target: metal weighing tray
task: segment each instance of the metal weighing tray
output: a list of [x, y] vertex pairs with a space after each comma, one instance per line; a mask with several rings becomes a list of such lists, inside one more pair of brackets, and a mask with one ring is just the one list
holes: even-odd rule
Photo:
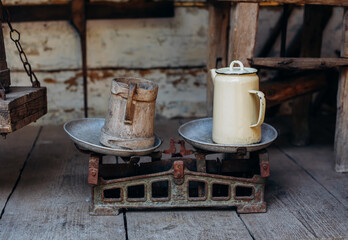
[[156, 136], [155, 143], [153, 147], [145, 149], [130, 150], [128, 149], [117, 149], [104, 146], [99, 142], [101, 129], [103, 127], [105, 119], [101, 118], [84, 118], [80, 119], [71, 120], [64, 125], [64, 129], [70, 137], [74, 143], [83, 149], [102, 154], [107, 155], [111, 155], [123, 157], [148, 155], [161, 145], [162, 142], [161, 139]]
[[190, 144], [194, 147], [200, 149], [208, 151], [216, 152], [229, 153], [234, 153], [241, 148], [245, 148], [247, 152], [256, 151], [267, 147], [277, 138], [278, 134], [277, 132], [271, 125], [264, 123], [261, 126], [261, 141], [258, 143], [247, 145], [235, 145], [217, 144], [212, 141], [212, 127], [213, 123], [212, 118], [202, 118], [204, 119], [199, 119], [188, 122], [180, 126], [178, 130], [179, 134]]

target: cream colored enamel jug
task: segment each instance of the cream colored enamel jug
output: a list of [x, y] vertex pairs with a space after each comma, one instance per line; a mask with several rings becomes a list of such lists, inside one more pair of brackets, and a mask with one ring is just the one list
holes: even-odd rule
[[[261, 138], [261, 125], [264, 120], [266, 103], [264, 95], [259, 89], [259, 79], [254, 68], [247, 68], [243, 66], [242, 62], [238, 61], [233, 61], [229, 68], [213, 69], [212, 68], [211, 73], [214, 85], [213, 127], [212, 134], [212, 138], [215, 143], [223, 144], [244, 145], [260, 142]], [[235, 67], [236, 63], [240, 67]]]

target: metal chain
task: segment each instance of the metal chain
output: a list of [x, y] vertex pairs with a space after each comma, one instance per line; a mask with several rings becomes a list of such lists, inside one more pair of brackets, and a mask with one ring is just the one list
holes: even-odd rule
[[32, 69], [31, 65], [28, 60], [26, 55], [21, 45], [20, 40], [20, 32], [14, 28], [13, 27], [11, 23], [11, 17], [9, 12], [7, 8], [3, 5], [1, 0], [0, 0], [0, 4], [2, 9], [5, 9], [5, 19], [10, 29], [10, 39], [14, 42], [19, 54], [20, 59], [23, 64], [24, 69], [25, 71], [29, 77], [33, 87], [40, 87], [40, 83]]

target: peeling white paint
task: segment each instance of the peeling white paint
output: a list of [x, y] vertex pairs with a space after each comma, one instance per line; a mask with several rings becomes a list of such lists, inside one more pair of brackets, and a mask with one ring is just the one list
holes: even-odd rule
[[115, 20], [101, 20], [88, 22], [88, 65], [93, 68], [104, 67], [135, 68], [170, 67], [197, 66], [203, 66], [206, 62], [206, 56], [208, 16], [208, 12], [206, 9], [190, 8], [176, 8], [175, 14], [175, 18], [151, 19]]
[[205, 106], [206, 98], [206, 86], [205, 84], [206, 74], [204, 69], [196, 68], [198, 69], [179, 69], [163, 70], [159, 69], [147, 70], [115, 70], [93, 71], [89, 72], [88, 96], [89, 106], [89, 114], [93, 117], [105, 117], [107, 110], [107, 106], [110, 95], [110, 89], [112, 78], [125, 76], [140, 77], [156, 82], [159, 86], [159, 91], [156, 103], [156, 113], [162, 116], [170, 118], [173, 117], [201, 117], [206, 115], [206, 110]]
[[[81, 72], [75, 71], [65, 71], [61, 72], [47, 73], [37, 72], [36, 74], [41, 83], [41, 85], [47, 87], [48, 107], [48, 113], [43, 117], [37, 121], [37, 124], [62, 124], [69, 120], [83, 117], [83, 92]], [[23, 72], [12, 72], [11, 76], [12, 86], [31, 86], [28, 76]]]
[[[55, 21], [51, 22], [35, 22], [13, 23], [13, 27], [21, 33], [21, 43], [23, 48], [27, 55], [28, 59], [31, 64], [33, 69], [46, 70], [51, 70], [72, 69], [81, 68], [81, 55], [79, 38], [77, 33], [69, 23], [64, 21]], [[4, 24], [4, 28], [3, 28], [8, 67], [13, 70], [22, 70], [23, 66], [19, 59], [18, 52], [13, 42], [11, 41], [8, 26]]]

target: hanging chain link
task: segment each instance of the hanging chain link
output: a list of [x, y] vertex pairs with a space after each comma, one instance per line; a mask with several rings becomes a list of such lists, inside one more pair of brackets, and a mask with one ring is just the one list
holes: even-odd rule
[[21, 45], [20, 40], [20, 32], [14, 28], [13, 27], [11, 23], [11, 16], [8, 10], [8, 8], [3, 5], [1, 0], [0, 0], [0, 4], [2, 9], [6, 10], [2, 12], [5, 13], [5, 19], [10, 29], [10, 39], [14, 42], [19, 54], [20, 59], [23, 64], [24, 69], [27, 74], [29, 77], [33, 87], [40, 87], [40, 83], [32, 69], [31, 65], [28, 60], [28, 59]]

